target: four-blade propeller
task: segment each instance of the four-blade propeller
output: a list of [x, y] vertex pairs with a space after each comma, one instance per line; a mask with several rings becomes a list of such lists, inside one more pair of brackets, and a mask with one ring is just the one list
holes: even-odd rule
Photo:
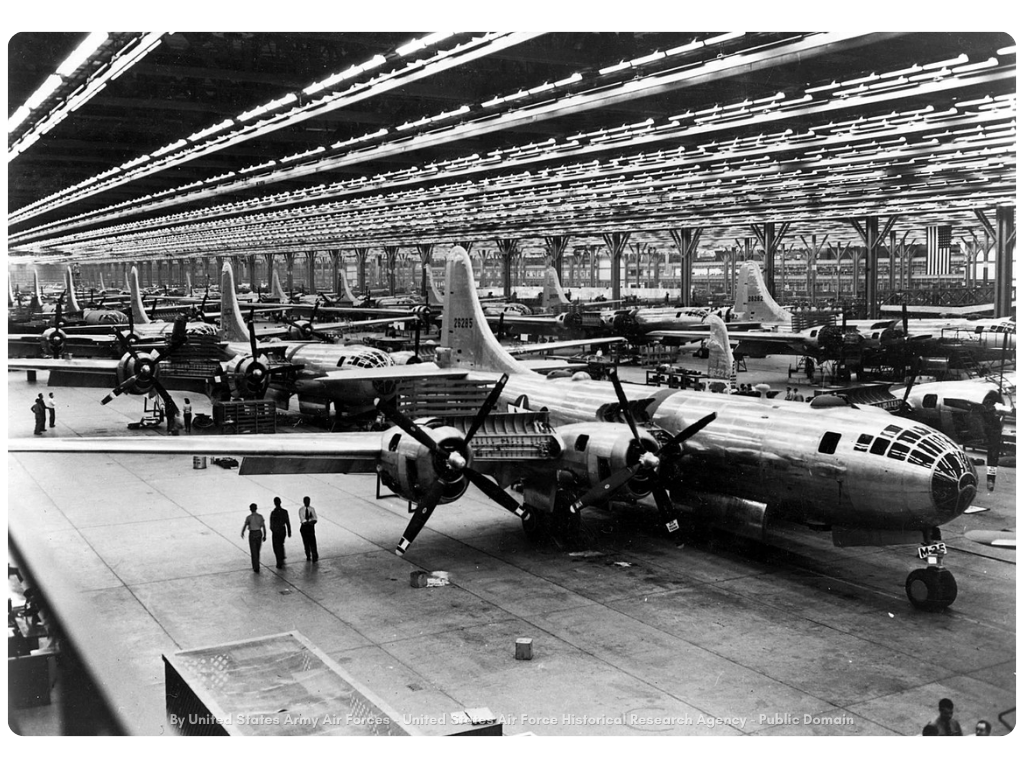
[[663, 523], [669, 532], [674, 534], [680, 529], [673, 506], [660, 472], [661, 459], [717, 418], [717, 413], [711, 413], [698, 420], [677, 434], [655, 451], [648, 451], [641, 438], [627, 399], [616, 374], [613, 370], [609, 375], [614, 387], [621, 411], [632, 433], [635, 443], [640, 453], [634, 462], [614, 473], [601, 483], [592, 487], [570, 505], [574, 513], [586, 506], [596, 504], [610, 498], [623, 486], [635, 477], [653, 477], [654, 483], [651, 491], [662, 518]]
[[398, 427], [429, 450], [439, 477], [420, 500], [396, 550], [396, 554], [404, 554], [428, 520], [443, 496], [446, 489], [464, 477], [470, 481], [486, 495], [512, 513], [524, 518], [528, 515], [522, 505], [490, 478], [471, 467], [468, 445], [487, 419], [509, 377], [503, 375], [476, 414], [465, 437], [455, 442], [449, 440], [443, 445], [438, 444], [429, 432], [386, 401], [379, 399], [375, 401], [377, 408]]

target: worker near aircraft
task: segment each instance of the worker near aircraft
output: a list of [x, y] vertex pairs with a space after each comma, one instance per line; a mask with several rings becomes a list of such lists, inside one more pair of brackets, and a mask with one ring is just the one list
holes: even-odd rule
[[281, 501], [280, 497], [274, 497], [274, 509], [271, 511], [269, 525], [271, 532], [273, 550], [276, 558], [276, 566], [279, 570], [284, 567], [286, 557], [284, 545], [285, 535], [291, 537], [291, 526], [288, 511], [281, 506]]
[[53, 392], [50, 392], [45, 402], [45, 406], [49, 414], [49, 428], [55, 428], [55, 417], [56, 409], [55, 398]]
[[248, 531], [252, 568], [254, 572], [260, 573], [260, 563], [259, 558], [261, 546], [266, 539], [266, 526], [263, 517], [257, 511], [257, 504], [253, 503], [249, 505], [250, 513], [246, 518], [241, 533], [243, 539]]
[[42, 394], [39, 393], [30, 410], [34, 413], [35, 425], [34, 435], [40, 435], [46, 431], [46, 406]]
[[315, 509], [310, 503], [310, 497], [306, 496], [303, 499], [303, 506], [299, 508], [298, 513], [299, 523], [299, 529], [305, 551], [306, 560], [316, 562], [318, 559], [318, 553], [315, 526], [317, 522], [317, 517]]
[[185, 398], [183, 409], [183, 420], [185, 432], [187, 434], [191, 434], [192, 430], [192, 422], [193, 412], [191, 403], [189, 398]]

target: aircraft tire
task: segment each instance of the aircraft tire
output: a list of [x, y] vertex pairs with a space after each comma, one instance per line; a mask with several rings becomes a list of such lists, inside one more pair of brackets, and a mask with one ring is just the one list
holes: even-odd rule
[[538, 542], [544, 539], [545, 533], [545, 528], [543, 514], [539, 509], [529, 508], [530, 514], [528, 518], [524, 518], [522, 522], [524, 533], [528, 541], [533, 542]]
[[913, 606], [922, 610], [934, 612], [940, 611], [948, 607], [955, 601], [958, 591], [957, 585], [952, 573], [945, 569], [931, 568], [913, 570], [908, 576], [905, 585], [908, 598]]

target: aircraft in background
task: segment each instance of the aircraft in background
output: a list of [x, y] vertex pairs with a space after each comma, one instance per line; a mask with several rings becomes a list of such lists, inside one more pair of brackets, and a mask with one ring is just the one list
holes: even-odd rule
[[[936, 611], [953, 603], [957, 590], [953, 575], [940, 565], [945, 549], [938, 526], [961, 515], [975, 497], [978, 477], [965, 453], [942, 433], [885, 412], [833, 404], [828, 407], [634, 385], [570, 379], [549, 380], [532, 372], [500, 346], [490, 330], [474, 288], [469, 256], [458, 247], [447, 258], [448, 284], [439, 360], [442, 366], [474, 380], [493, 382], [494, 389], [465, 431], [433, 421], [417, 423], [380, 401], [396, 426], [382, 433], [253, 437], [218, 437], [132, 440], [103, 438], [10, 440], [9, 448], [17, 452], [231, 453], [244, 456], [243, 473], [376, 471], [381, 481], [417, 506], [396, 551], [404, 553], [437, 506], [456, 500], [471, 483], [520, 519], [531, 537], [551, 527], [572, 531], [585, 507], [618, 499], [640, 501], [651, 497], [664, 527], [676, 536], [682, 524], [702, 522], [740, 535], [764, 538], [771, 520], [780, 519], [831, 532], [838, 546], [923, 543], [918, 555], [930, 563], [907, 576], [906, 593], [915, 606]], [[533, 414], [514, 413], [508, 418], [534, 417], [537, 427], [514, 444], [490, 411], [499, 404], [515, 404]], [[522, 490], [522, 502], [504, 490], [514, 485]]]

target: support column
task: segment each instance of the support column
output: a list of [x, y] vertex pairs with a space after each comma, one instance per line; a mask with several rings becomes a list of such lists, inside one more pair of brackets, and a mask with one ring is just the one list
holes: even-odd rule
[[287, 289], [289, 296], [293, 296], [295, 291], [294, 284], [294, 265], [295, 253], [286, 253], [284, 254], [286, 269], [286, 277]]
[[863, 228], [855, 218], [848, 221], [858, 231], [865, 245], [865, 262], [864, 266], [866, 319], [877, 319], [879, 312], [877, 296], [877, 263], [878, 247], [888, 236], [898, 217], [894, 216], [888, 219], [883, 229], [879, 231], [878, 216], [867, 216]]
[[621, 298], [621, 258], [631, 233], [626, 232], [624, 233], [604, 233], [602, 237], [610, 252], [611, 260], [611, 271], [612, 301], [617, 300]]
[[692, 263], [703, 231], [702, 227], [693, 228], [689, 227], [682, 227], [669, 230], [670, 235], [681, 256], [680, 273], [680, 302], [684, 307], [693, 305], [692, 282]]
[[996, 252], [994, 317], [1013, 316], [1012, 302], [1013, 298], [1013, 263], [1012, 256], [1016, 235], [1014, 222], [1015, 206], [1011, 204], [999, 204], [996, 209]]
[[339, 274], [340, 270], [344, 266], [342, 256], [342, 248], [328, 249], [331, 266], [331, 292], [336, 298], [340, 296], [341, 287], [340, 286], [340, 278]]
[[394, 296], [396, 293], [396, 268], [399, 246], [392, 245], [388, 246], [384, 246], [383, 249], [385, 256], [385, 267], [387, 275], [387, 285], [389, 295]]
[[750, 225], [764, 250], [764, 259], [763, 274], [767, 290], [772, 296], [776, 296], [775, 261], [775, 255], [779, 245], [787, 233], [790, 227], [790, 223], [782, 223], [776, 232], [775, 222], [765, 222], [763, 226]]
[[259, 281], [256, 274], [256, 264], [257, 258], [256, 254], [247, 254], [244, 258], [248, 274], [248, 279], [251, 289], [255, 292], [259, 293]]
[[428, 271], [431, 267], [433, 244], [417, 244], [417, 250], [420, 257], [421, 265], [421, 293], [425, 303], [429, 303], [430, 295], [428, 289]]
[[307, 294], [316, 295], [316, 276], [315, 272], [316, 260], [316, 251], [311, 250], [303, 252], [306, 260], [305, 265], [305, 281], [306, 285], [305, 289]]
[[364, 296], [368, 294], [366, 276], [366, 263], [369, 251], [368, 247], [355, 247], [355, 252], [357, 260], [357, 268], [358, 288], [360, 297]]
[[513, 238], [494, 238], [496, 242], [502, 262], [502, 284], [505, 297], [511, 296], [512, 278], [511, 272], [512, 264], [512, 260], [517, 250], [518, 240]]
[[812, 234], [810, 246], [805, 237], [801, 234], [801, 238], [807, 250], [808, 254], [806, 278], [806, 292], [809, 298], [808, 300], [811, 307], [816, 307], [817, 303], [817, 267], [816, 262], [819, 255], [826, 247], [828, 242], [828, 236], [826, 235], [819, 246], [817, 242], [817, 238], [816, 234]]
[[551, 266], [555, 268], [560, 285], [563, 279], [563, 256], [571, 235], [555, 235], [553, 236], [545, 236], [544, 241], [548, 248]]

